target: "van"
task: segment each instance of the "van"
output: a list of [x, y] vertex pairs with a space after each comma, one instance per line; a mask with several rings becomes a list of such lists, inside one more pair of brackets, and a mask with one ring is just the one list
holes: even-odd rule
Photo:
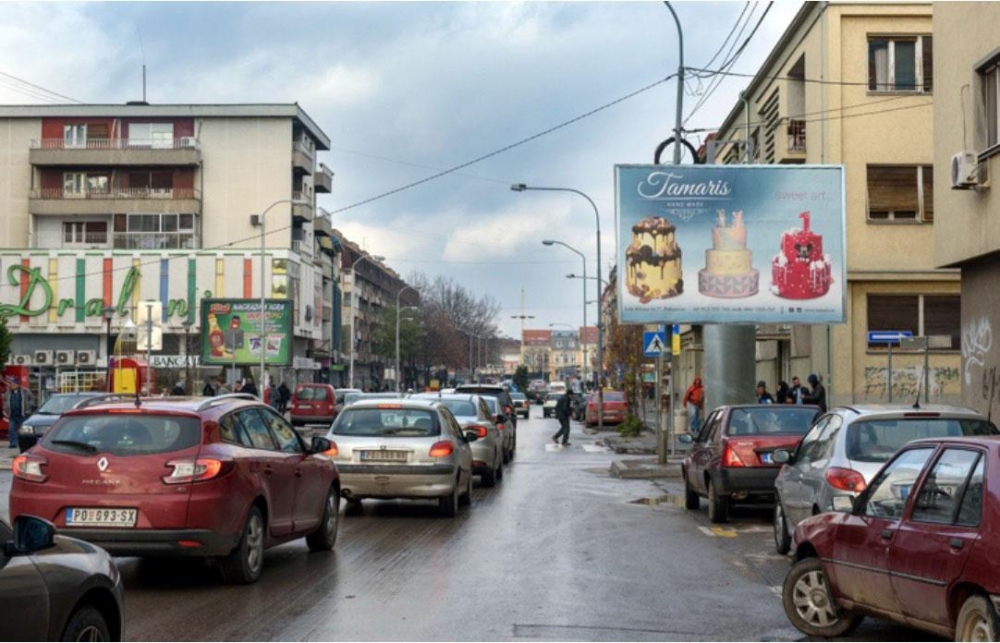
[[318, 383], [303, 383], [296, 386], [292, 395], [290, 407], [291, 422], [293, 426], [308, 424], [331, 424], [336, 417], [335, 400], [335, 392], [332, 385]]
[[561, 394], [567, 392], [567, 386], [565, 382], [559, 381], [550, 382], [547, 389], [549, 393]]

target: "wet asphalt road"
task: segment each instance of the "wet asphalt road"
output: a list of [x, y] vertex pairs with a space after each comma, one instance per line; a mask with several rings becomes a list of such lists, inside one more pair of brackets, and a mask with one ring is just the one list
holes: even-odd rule
[[[719, 529], [710, 524], [705, 511], [685, 512], [680, 481], [617, 480], [606, 473], [614, 455], [603, 450], [574, 422], [571, 447], [562, 450], [549, 443], [557, 422], [540, 418], [540, 408], [532, 407], [532, 420], [519, 422], [517, 456], [495, 489], [475, 488], [472, 507], [464, 508], [456, 519], [438, 518], [434, 504], [408, 501], [366, 501], [361, 513], [343, 514], [335, 553], [311, 554], [301, 540], [267, 551], [262, 579], [253, 586], [226, 586], [214, 567], [194, 561], [118, 560], [126, 587], [126, 636], [131, 640], [557, 640], [803, 640], [784, 615], [778, 590], [790, 563], [773, 552], [769, 512], [737, 509], [733, 522]], [[868, 620], [850, 637], [854, 640], [933, 640], [913, 631]], [[1, 472], [0, 497], [7, 497], [10, 473]]]

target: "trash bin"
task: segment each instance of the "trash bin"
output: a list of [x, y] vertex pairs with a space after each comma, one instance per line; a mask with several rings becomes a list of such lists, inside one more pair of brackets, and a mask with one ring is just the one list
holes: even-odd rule
[[689, 432], [689, 420], [687, 408], [680, 408], [674, 412], [674, 426], [676, 435], [681, 435]]

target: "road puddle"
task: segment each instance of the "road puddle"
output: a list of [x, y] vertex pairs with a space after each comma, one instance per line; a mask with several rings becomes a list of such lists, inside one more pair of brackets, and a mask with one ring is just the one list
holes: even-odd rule
[[684, 507], [684, 497], [671, 494], [667, 494], [662, 496], [654, 497], [640, 498], [629, 502], [632, 504], [636, 504], [650, 506], [669, 505], [677, 507]]

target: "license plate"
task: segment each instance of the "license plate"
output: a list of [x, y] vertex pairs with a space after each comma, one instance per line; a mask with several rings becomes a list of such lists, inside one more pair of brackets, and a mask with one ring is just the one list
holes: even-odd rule
[[361, 451], [360, 458], [363, 461], [390, 462], [407, 462], [407, 452], [403, 451], [375, 450], [369, 451]]
[[760, 454], [760, 459], [763, 464], [770, 464], [773, 462], [772, 453], [769, 452]]
[[135, 527], [137, 516], [137, 509], [103, 508], [68, 508], [66, 518], [67, 526], [129, 527]]

